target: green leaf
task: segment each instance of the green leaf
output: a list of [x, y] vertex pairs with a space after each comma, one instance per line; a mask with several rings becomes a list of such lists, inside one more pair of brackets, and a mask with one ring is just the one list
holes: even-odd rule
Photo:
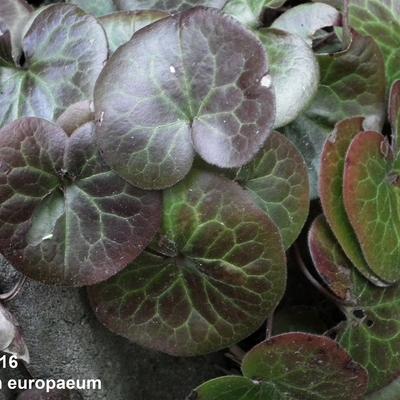
[[362, 400], [366, 390], [368, 379], [366, 371], [358, 364], [352, 360], [345, 350], [334, 341], [327, 337], [302, 333], [290, 333], [276, 336], [260, 344], [247, 353], [242, 363], [242, 369], [243, 375], [255, 381], [270, 382], [282, 395], [282, 399], [313, 400], [338, 400]]
[[[53, 120], [57, 118], [69, 105], [92, 97], [95, 82], [107, 58], [107, 44], [104, 32], [100, 24], [92, 17], [86, 15], [75, 6], [59, 4], [47, 7], [37, 14], [22, 41], [22, 47], [25, 57], [24, 66], [12, 66], [4, 63], [0, 63], [0, 85], [2, 89], [0, 93], [0, 127], [22, 116], [35, 116]], [[66, 27], [61, 31], [60, 26]]]
[[272, 27], [278, 29], [300, 36], [309, 46], [311, 46], [315, 32], [325, 27], [338, 26], [341, 22], [341, 17], [339, 12], [334, 7], [321, 3], [308, 3], [304, 4], [301, 4], [288, 10], [279, 17], [273, 22]]
[[98, 17], [110, 14], [118, 10], [116, 3], [115, 5], [115, 0], [67, 0], [67, 3], [71, 3], [76, 5], [87, 13]]
[[370, 38], [364, 37], [353, 31], [353, 39], [348, 49], [342, 52], [329, 55], [317, 55], [320, 66], [321, 78], [318, 91], [308, 108], [293, 122], [285, 128], [284, 132], [300, 150], [305, 158], [309, 168], [312, 198], [317, 197], [318, 172], [320, 168], [320, 157], [325, 141], [337, 122], [349, 117], [362, 115], [366, 116], [366, 123], [369, 129], [381, 129], [384, 120], [385, 108], [385, 78], [383, 58], [377, 44]]
[[354, 117], [343, 121], [336, 124], [335, 128], [326, 141], [322, 152], [319, 188], [321, 203], [324, 213], [329, 225], [341, 246], [344, 252], [353, 264], [365, 277], [378, 286], [386, 286], [386, 284], [372, 272], [365, 259], [352, 226], [348, 218], [343, 199], [343, 177], [346, 154], [351, 142], [357, 134], [364, 130], [363, 126], [364, 118], [360, 117]]
[[397, 265], [400, 257], [400, 217], [399, 210], [400, 194], [399, 161], [395, 159], [387, 140], [383, 135], [375, 132], [365, 132], [357, 135], [353, 140], [347, 152], [344, 174], [344, 183], [343, 194], [345, 207], [349, 218], [357, 237], [366, 260], [372, 271], [384, 281], [392, 283], [400, 280], [400, 270]]
[[[193, 400], [261, 400], [265, 399], [272, 400], [292, 400], [292, 397], [283, 396], [274, 386], [273, 384], [262, 382], [255, 382], [248, 378], [239, 376], [228, 376], [224, 377], [218, 378], [209, 381], [198, 387], [194, 392]], [[193, 399], [189, 396], [189, 400]]]
[[135, 11], [142, 10], [154, 10], [165, 11], [173, 14], [179, 12], [188, 10], [196, 6], [200, 6], [211, 7], [219, 9], [223, 7], [226, 1], [227, 0], [172, 0], [167, 2], [163, 0], [114, 0], [118, 6], [119, 10], [131, 10]]
[[382, 389], [367, 396], [365, 400], [398, 400], [400, 393], [400, 379], [398, 378], [392, 382], [387, 386]]
[[385, 60], [387, 83], [389, 88], [395, 80], [400, 79], [400, 71], [398, 66], [400, 65], [400, 11], [397, 0], [350, 0], [349, 6], [350, 25], [365, 35], [370, 36], [377, 42], [384, 56]]
[[99, 21], [104, 27], [109, 44], [110, 54], [114, 53], [119, 47], [128, 42], [136, 31], [156, 21], [169, 15], [159, 11], [141, 11], [135, 12], [123, 11], [121, 12], [116, 12], [99, 18]]
[[267, 140], [263, 149], [252, 162], [241, 168], [236, 175], [236, 179], [248, 192], [255, 202], [273, 221], [279, 229], [282, 236], [285, 249], [289, 248], [301, 232], [308, 215], [309, 207], [309, 186], [307, 168], [304, 159], [293, 144], [281, 134], [274, 132]]
[[275, 308], [283, 295], [286, 279], [285, 258], [279, 232], [273, 223], [253, 202], [239, 185], [221, 176], [212, 173], [193, 171], [185, 180], [164, 193], [164, 233], [177, 252], [172, 256], [145, 252], [123, 272], [106, 282], [89, 288], [89, 295], [93, 309], [101, 322], [112, 331], [144, 346], [175, 355], [186, 356], [207, 353], [221, 349], [239, 341], [255, 331]]
[[392, 148], [396, 156], [399, 152], [399, 146], [400, 120], [400, 80], [398, 80], [393, 83], [389, 94], [388, 117], [392, 130], [391, 140], [392, 142]]
[[44, 120], [35, 118], [23, 118], [4, 127], [0, 132], [0, 250], [13, 266], [31, 278], [47, 283], [74, 286], [90, 285], [106, 279], [115, 274], [140, 254], [159, 228], [161, 203], [159, 193], [147, 193], [133, 187], [113, 173], [100, 158], [94, 140], [94, 123], [89, 122], [78, 129], [69, 137], [58, 126]]
[[354, 362], [344, 349], [331, 339], [327, 337], [303, 333], [289, 333], [276, 336], [254, 347], [244, 358], [242, 364], [242, 370], [244, 377], [234, 376], [229, 376], [212, 380], [203, 384], [194, 390], [192, 398], [200, 400], [300, 400], [338, 400], [362, 400], [367, 387], [368, 376], [365, 370], [358, 364]]
[[353, 272], [353, 297], [358, 299], [357, 305], [352, 310], [348, 310], [348, 321], [339, 327], [339, 341], [350, 353], [354, 359], [367, 368], [369, 375], [369, 393], [378, 390], [388, 385], [400, 374], [400, 361], [398, 355], [400, 351], [399, 320], [400, 316], [399, 285], [385, 289], [374, 286], [355, 272]]
[[93, 105], [91, 101], [85, 100], [80, 102], [73, 104], [66, 109], [58, 118], [56, 122], [65, 132], [69, 137], [77, 129], [83, 125], [88, 122], [94, 122], [94, 112], [92, 108]]
[[[313, 257], [317, 270], [324, 269], [319, 263], [329, 259], [330, 265], [331, 289], [339, 284], [336, 279], [341, 279], [344, 269], [348, 269], [351, 277], [351, 283], [347, 284], [353, 304], [342, 308], [346, 316], [346, 321], [341, 323], [336, 327], [339, 343], [348, 351], [355, 361], [359, 363], [367, 369], [369, 377], [368, 391], [371, 393], [389, 385], [400, 374], [400, 288], [399, 284], [386, 288], [380, 288], [372, 284], [347, 263], [345, 261], [345, 254], [334, 256], [338, 250], [338, 245], [333, 235], [324, 235], [322, 240], [324, 245], [319, 247], [320, 254], [317, 258], [314, 253]], [[326, 223], [322, 226], [318, 223], [319, 232], [316, 232], [316, 237], [328, 229]], [[366, 132], [359, 135], [368, 135]]]
[[[28, 4], [25, 0], [2, 0], [0, 3], [0, 31], [8, 31], [10, 36], [10, 53], [11, 57], [10, 61], [18, 63], [20, 57], [21, 49], [22, 32], [25, 27], [33, 10], [32, 6]], [[0, 60], [0, 66], [2, 63], [0, 58]]]
[[281, 7], [287, 0], [228, 0], [223, 8], [223, 11], [239, 20], [243, 24], [252, 27], [257, 27], [260, 23], [260, 19], [264, 10], [267, 8], [271, 8], [273, 9]]
[[315, 268], [325, 285], [331, 290], [338, 299], [345, 303], [353, 304], [355, 300], [352, 297], [352, 285], [350, 263], [344, 254], [339, 244], [335, 239], [324, 216], [320, 214], [313, 222], [309, 230], [308, 241], [309, 248]]
[[275, 98], [262, 45], [253, 35], [233, 19], [214, 9], [195, 8], [186, 12], [157, 21], [150, 27], [136, 32], [134, 39], [113, 55], [101, 74], [95, 88], [95, 103], [96, 117], [100, 122], [96, 130], [98, 143], [108, 164], [125, 179], [137, 186], [147, 189], [159, 189], [171, 186], [182, 179], [191, 168], [195, 150], [206, 162], [225, 168], [238, 167], [250, 161], [261, 147], [270, 133], [274, 122], [275, 112]]
[[319, 66], [312, 50], [303, 40], [296, 35], [292, 34], [276, 29], [264, 29], [255, 32], [263, 44], [269, 57], [270, 67], [270, 72], [276, 95], [276, 117], [274, 127], [277, 128], [286, 125], [294, 120], [306, 107], [317, 92], [319, 80]]

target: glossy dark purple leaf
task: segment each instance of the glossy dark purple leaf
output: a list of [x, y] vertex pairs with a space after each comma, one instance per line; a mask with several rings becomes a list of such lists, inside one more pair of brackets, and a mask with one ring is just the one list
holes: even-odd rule
[[187, 356], [212, 352], [237, 342], [256, 330], [275, 308], [283, 295], [286, 279], [285, 257], [279, 232], [273, 223], [254, 203], [245, 191], [237, 184], [221, 176], [194, 170], [180, 183], [164, 193], [164, 233], [175, 249], [174, 254], [167, 255], [163, 252], [145, 251], [138, 259], [122, 272], [106, 282], [89, 288], [89, 294], [92, 306], [99, 320], [112, 331], [142, 345], [175, 355]]
[[79, 286], [92, 284], [106, 279], [119, 271], [140, 254], [159, 228], [160, 220], [160, 194], [155, 192], [149, 193], [133, 187], [110, 170], [100, 158], [94, 140], [94, 123], [88, 122], [75, 131], [70, 137], [57, 125], [38, 118], [22, 118], [0, 130], [0, 250], [14, 266], [29, 277], [47, 283]]
[[147, 189], [157, 189], [171, 186], [183, 178], [191, 168], [195, 151], [208, 163], [223, 167], [238, 167], [250, 161], [263, 144], [271, 131], [275, 115], [275, 102], [264, 49], [256, 37], [232, 18], [216, 10], [197, 7], [186, 12], [163, 19], [137, 32], [129, 43], [119, 49], [110, 59], [97, 82], [95, 92], [95, 104], [96, 118], [99, 122], [96, 132], [98, 143], [104, 154], [105, 160], [115, 171], [134, 185]]

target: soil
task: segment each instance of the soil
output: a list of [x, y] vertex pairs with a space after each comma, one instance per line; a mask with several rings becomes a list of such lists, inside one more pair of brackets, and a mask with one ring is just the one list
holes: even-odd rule
[[[222, 353], [192, 358], [177, 358], [145, 349], [111, 333], [96, 320], [88, 304], [85, 289], [74, 289], [48, 286], [28, 280], [22, 292], [6, 306], [18, 320], [23, 330], [25, 339], [30, 352], [31, 361], [27, 368], [34, 378], [73, 379], [101, 379], [103, 388], [100, 392], [82, 392], [83, 399], [108, 400], [184, 400], [196, 386], [210, 378], [223, 375], [222, 369], [225, 365], [226, 361]], [[6, 291], [17, 278], [18, 274], [2, 259], [0, 269], [7, 272], [8, 279], [2, 281], [0, 287], [2, 292]], [[0, 370], [0, 378], [5, 382], [8, 378], [20, 375], [24, 372], [8, 370]], [[14, 394], [1, 389], [0, 400], [14, 400]]]

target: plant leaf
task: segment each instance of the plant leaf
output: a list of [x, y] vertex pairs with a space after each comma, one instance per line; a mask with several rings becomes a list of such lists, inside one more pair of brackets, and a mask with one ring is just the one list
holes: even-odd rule
[[197, 388], [194, 392], [194, 397], [189, 397], [189, 400], [193, 399], [194, 400], [256, 400], [260, 399], [277, 400], [292, 400], [292, 397], [283, 396], [272, 384], [264, 382], [255, 382], [248, 378], [239, 376], [226, 376], [208, 381]]
[[185, 11], [190, 9], [196, 6], [202, 6], [211, 7], [219, 9], [223, 7], [226, 1], [227, 0], [174, 0], [166, 2], [162, 0], [115, 0], [117, 5], [120, 10], [131, 10], [135, 11], [142, 10], [155, 10], [164, 11], [170, 13], [175, 13]]
[[[348, 351], [355, 361], [359, 363], [367, 369], [369, 377], [368, 393], [381, 389], [391, 383], [400, 374], [400, 360], [398, 356], [400, 349], [400, 288], [399, 284], [386, 288], [380, 288], [372, 284], [360, 274], [355, 268], [351, 268], [351, 283], [348, 287], [351, 291], [350, 297], [355, 300], [354, 304], [343, 309], [346, 314], [346, 321], [341, 323], [336, 327], [339, 343]], [[341, 277], [341, 269], [346, 267], [345, 263], [336, 264], [331, 249], [337, 249], [337, 243], [333, 235], [324, 235], [325, 246], [320, 246], [319, 250], [326, 253], [323, 257], [330, 260], [331, 276]], [[343, 253], [342, 256], [336, 257], [336, 261], [346, 259]], [[332, 283], [337, 286], [337, 282], [333, 277]], [[314, 261], [318, 264], [319, 258], [314, 257]], [[325, 230], [328, 227], [325, 222]]]
[[399, 145], [398, 140], [399, 142], [400, 120], [400, 80], [396, 80], [398, 81], [393, 82], [389, 95], [388, 116], [389, 121], [391, 125], [392, 131], [391, 139], [393, 152], [397, 155], [399, 152]]
[[384, 136], [375, 132], [365, 132], [357, 135], [353, 140], [347, 152], [344, 174], [344, 183], [343, 194], [345, 207], [349, 218], [357, 237], [366, 260], [372, 271], [384, 281], [392, 283], [400, 280], [400, 270], [397, 265], [400, 255], [400, 227], [399, 204], [400, 199], [399, 176], [399, 171], [393, 159], [393, 154]]
[[164, 232], [167, 238], [175, 243], [176, 257], [167, 257], [146, 252], [120, 274], [106, 282], [89, 288], [89, 295], [93, 309], [100, 321], [112, 331], [142, 345], [175, 355], [188, 356], [215, 351], [237, 342], [256, 330], [275, 308], [283, 295], [286, 279], [285, 258], [278, 229], [236, 183], [215, 174], [194, 170], [185, 180], [164, 193]]
[[289, 333], [276, 336], [258, 345], [247, 353], [242, 363], [242, 371], [245, 376], [253, 380], [269, 382], [273, 384], [278, 391], [294, 399], [318, 400], [322, 398], [326, 400], [361, 400], [366, 390], [368, 379], [366, 371], [358, 364], [354, 362], [344, 349], [331, 339], [327, 337], [303, 333]]
[[310, 46], [312, 45], [313, 37], [316, 31], [325, 27], [337, 26], [341, 24], [341, 17], [339, 12], [334, 7], [321, 3], [307, 3], [305, 4], [301, 4], [288, 10], [275, 20], [272, 25], [272, 28], [279, 29], [299, 36]]
[[400, 72], [398, 66], [400, 63], [400, 11], [397, 0], [350, 0], [349, 6], [350, 25], [366, 36], [371, 36], [378, 44], [384, 56], [385, 60], [387, 83], [389, 88], [395, 80], [400, 79]]
[[352, 296], [351, 264], [344, 254], [339, 244], [335, 239], [324, 216], [320, 214], [313, 222], [310, 228], [308, 238], [308, 243], [310, 251], [315, 268], [325, 285], [343, 302], [353, 304], [355, 300]]
[[366, 400], [396, 400], [399, 398], [400, 388], [400, 379], [398, 378], [392, 382], [387, 386], [382, 389], [367, 396], [366, 395]]
[[271, 8], [273, 9], [281, 7], [287, 0], [228, 0], [223, 8], [223, 11], [239, 20], [243, 24], [252, 27], [257, 27], [260, 23], [260, 18], [263, 12], [267, 8]]
[[137, 32], [132, 40], [111, 57], [96, 84], [95, 97], [96, 118], [100, 121], [96, 131], [99, 145], [107, 162], [115, 171], [134, 185], [147, 189], [158, 189], [170, 186], [182, 179], [191, 168], [195, 150], [206, 162], [223, 167], [237, 167], [249, 162], [260, 148], [271, 131], [275, 113], [275, 103], [263, 47], [255, 37], [232, 18], [212, 9], [195, 8], [186, 12], [160, 20], [151, 25], [151, 29], [143, 29]]
[[100, 159], [94, 140], [94, 123], [86, 123], [69, 138], [61, 128], [45, 120], [34, 118], [24, 118], [6, 126], [0, 132], [0, 248], [4, 256], [20, 271], [32, 278], [47, 283], [74, 286], [82, 286], [105, 280], [122, 269], [139, 254], [152, 239], [160, 225], [160, 196], [157, 192], [147, 193], [133, 187], [113, 173]]
[[364, 37], [353, 31], [353, 39], [348, 49], [342, 52], [329, 55], [317, 55], [321, 73], [320, 85], [316, 95], [307, 109], [293, 122], [285, 128], [284, 132], [300, 150], [305, 158], [309, 167], [312, 198], [317, 197], [318, 172], [320, 168], [320, 156], [325, 140], [332, 131], [336, 123], [348, 117], [364, 115], [369, 129], [380, 130], [384, 121], [385, 109], [385, 79], [383, 58], [377, 44], [370, 38]]
[[[45, 8], [38, 14], [27, 31], [22, 41], [22, 47], [25, 57], [25, 62], [23, 67], [0, 64], [0, 85], [2, 89], [0, 93], [0, 127], [22, 116], [35, 116], [55, 120], [70, 104], [91, 98], [95, 82], [107, 58], [107, 44], [104, 32], [100, 25], [93, 17], [85, 15], [80, 9], [70, 5], [57, 4]], [[64, 26], [65, 30], [60, 30], [60, 26]]]
[[[397, 355], [400, 350], [399, 327], [400, 310], [399, 293], [399, 286], [397, 285], [387, 288], [379, 288], [370, 283], [353, 269], [353, 292], [352, 296], [358, 300], [356, 306], [348, 311], [348, 321], [338, 326], [339, 331], [338, 340], [349, 352], [353, 358], [366, 368], [369, 374], [369, 392], [373, 392], [387, 386], [399, 375], [400, 367], [400, 361]], [[357, 315], [362, 317], [357, 319]]]
[[269, 57], [270, 67], [270, 72], [276, 95], [276, 117], [274, 127], [277, 128], [286, 125], [294, 120], [306, 107], [317, 92], [319, 80], [319, 66], [312, 50], [303, 40], [296, 35], [292, 34], [276, 29], [264, 29], [255, 32], [263, 44]]
[[248, 192], [255, 202], [273, 221], [279, 229], [282, 236], [285, 249], [289, 248], [300, 233], [308, 216], [309, 206], [309, 187], [307, 167], [303, 158], [294, 145], [280, 133], [274, 132], [267, 140], [263, 149], [252, 162], [241, 168], [235, 177]]
[[[10, 61], [18, 63], [21, 51], [22, 32], [25, 27], [34, 8], [24, 0], [2, 0], [0, 3], [0, 27], [0, 31], [8, 31], [10, 36], [10, 53], [11, 57]], [[0, 59], [0, 66], [2, 63]]]
[[15, 318], [4, 306], [0, 304], [0, 351], [8, 353], [14, 356], [18, 359], [24, 360], [25, 362], [29, 363], [29, 352], [24, 340], [20, 326]]
[[92, 109], [93, 105], [91, 101], [86, 100], [73, 104], [66, 109], [58, 118], [56, 122], [64, 131], [70, 137], [74, 131], [83, 125], [88, 122], [94, 122], [94, 112]]
[[364, 130], [363, 125], [364, 117], [354, 117], [337, 123], [334, 130], [325, 142], [321, 157], [321, 166], [319, 182], [319, 187], [321, 203], [325, 216], [329, 225], [345, 253], [354, 266], [368, 279], [376, 285], [381, 286], [388, 285], [380, 279], [372, 271], [366, 262], [359, 243], [352, 226], [348, 218], [343, 199], [343, 177], [346, 154], [351, 142], [357, 134]]
[[101, 23], [105, 30], [109, 45], [110, 53], [113, 54], [119, 47], [128, 42], [136, 31], [162, 18], [165, 18], [169, 14], [159, 11], [123, 11], [117, 12], [99, 18], [99, 22]]
[[110, 14], [118, 10], [114, 0], [67, 0], [67, 3], [71, 3], [76, 5], [87, 13], [98, 17]]

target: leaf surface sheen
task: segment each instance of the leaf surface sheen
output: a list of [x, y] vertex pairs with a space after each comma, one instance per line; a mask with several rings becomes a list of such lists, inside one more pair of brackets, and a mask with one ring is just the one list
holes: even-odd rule
[[[345, 255], [335, 258], [332, 251], [336, 251], [337, 243], [332, 233], [329, 237], [325, 235], [325, 246], [320, 246], [320, 251], [325, 253], [323, 258], [313, 257], [317, 270], [322, 268], [318, 263], [325, 258], [331, 260], [330, 267], [332, 271], [331, 277], [340, 277], [342, 269], [347, 268], [351, 278], [351, 284], [347, 286], [351, 292], [350, 296], [355, 302], [345, 308], [346, 320], [337, 326], [337, 340], [349, 353], [353, 359], [367, 369], [369, 377], [368, 393], [372, 393], [385, 387], [398, 377], [400, 370], [400, 305], [399, 284], [384, 288], [377, 287], [364, 278], [349, 262], [345, 263]], [[313, 226], [318, 230], [330, 230], [326, 223]], [[332, 279], [331, 288], [340, 283]], [[335, 263], [338, 259], [342, 261], [340, 265]]]
[[261, 23], [260, 18], [262, 14], [265, 9], [275, 9], [281, 7], [287, 0], [230, 0], [226, 2], [223, 8], [223, 11], [228, 14], [231, 15], [237, 19], [244, 25], [255, 28]]
[[199, 400], [262, 400], [266, 399], [287, 400], [338, 400], [362, 400], [367, 386], [368, 378], [365, 370], [358, 364], [333, 340], [323, 336], [301, 333], [289, 333], [276, 336], [254, 347], [244, 358], [242, 364], [242, 370], [244, 377], [230, 376], [212, 380], [202, 385], [195, 390]]
[[383, 124], [385, 112], [385, 75], [383, 57], [377, 45], [371, 38], [365, 37], [353, 31], [352, 41], [348, 49], [331, 55], [316, 55], [320, 66], [321, 79], [317, 93], [305, 111], [294, 121], [284, 128], [284, 132], [302, 153], [307, 162], [310, 177], [312, 198], [318, 197], [318, 179], [320, 167], [320, 157], [324, 143], [328, 136], [333, 130], [336, 123], [346, 118], [357, 116], [365, 116], [368, 129], [380, 130]]
[[385, 58], [385, 63], [388, 89], [394, 81], [400, 79], [400, 72], [398, 67], [400, 64], [400, 8], [397, 0], [351, 0], [349, 3], [349, 9], [350, 25], [363, 34], [372, 37], [378, 44]]
[[168, 16], [168, 14], [160, 11], [119, 11], [99, 18], [99, 22], [101, 23], [105, 30], [109, 45], [110, 54], [113, 54], [117, 49], [130, 40], [135, 32], [152, 23], [160, 19]]
[[304, 4], [301, 4], [288, 10], [275, 20], [271, 26], [273, 28], [279, 29], [299, 36], [310, 46], [312, 45], [312, 40], [315, 32], [325, 27], [338, 26], [341, 22], [341, 17], [339, 12], [333, 7], [329, 5], [321, 3], [308, 3]]
[[343, 177], [345, 166], [345, 159], [349, 146], [356, 135], [364, 130], [363, 124], [365, 120], [363, 117], [354, 117], [339, 122], [324, 144], [321, 157], [321, 167], [319, 181], [319, 188], [321, 204], [326, 218], [329, 225], [341, 246], [344, 252], [356, 268], [368, 279], [376, 285], [381, 286], [387, 286], [383, 279], [377, 276], [368, 265], [363, 254], [355, 232], [350, 222], [344, 205], [343, 184]]
[[88, 285], [104, 280], [118, 272], [137, 256], [151, 240], [160, 225], [161, 194], [155, 192], [149, 193], [133, 187], [113, 173], [101, 160], [94, 142], [94, 123], [89, 122], [78, 129], [69, 137], [57, 126], [45, 120], [30, 117], [18, 120], [0, 130], [0, 248], [5, 257], [19, 270], [33, 279], [47, 283], [74, 286]]
[[383, 135], [376, 132], [368, 132], [360, 133], [353, 139], [346, 156], [346, 164], [344, 172], [344, 184], [343, 191], [345, 208], [357, 237], [366, 260], [373, 272], [387, 282], [394, 283], [400, 279], [400, 270], [399, 266], [400, 252], [400, 162], [394, 155], [387, 140]]
[[313, 262], [316, 270], [324, 283], [335, 295], [339, 299], [343, 302], [351, 304], [355, 301], [352, 297], [352, 290], [351, 271], [349, 267], [349, 262], [342, 250], [339, 244], [335, 239], [324, 216], [320, 214], [313, 222], [309, 231], [308, 239], [308, 243]]
[[315, 56], [311, 48], [300, 38], [296, 35], [273, 28], [264, 28], [255, 32], [263, 44], [269, 57], [270, 67], [270, 71], [276, 96], [276, 117], [274, 127], [279, 128], [293, 121], [308, 105], [316, 93], [318, 88], [319, 80], [319, 66]]
[[286, 279], [285, 257], [279, 233], [276, 227], [237, 184], [221, 176], [195, 170], [180, 183], [164, 193], [164, 235], [175, 244], [176, 256], [164, 256], [145, 251], [139, 258], [120, 274], [105, 283], [89, 288], [89, 295], [92, 306], [99, 320], [111, 330], [135, 342], [170, 354], [184, 356], [202, 354], [223, 348], [246, 337], [260, 326], [268, 314], [273, 311], [283, 295]]
[[183, 178], [191, 168], [195, 151], [207, 162], [225, 168], [238, 167], [250, 161], [270, 134], [275, 119], [275, 100], [263, 47], [255, 37], [232, 18], [212, 9], [197, 7], [186, 12], [160, 20], [136, 33], [134, 38], [113, 55], [100, 76], [95, 88], [95, 103], [96, 117], [100, 122], [97, 128], [97, 140], [107, 162], [115, 171], [134, 185], [147, 189], [158, 189], [171, 186]]
[[289, 248], [301, 232], [307, 217], [309, 209], [309, 187], [307, 167], [303, 158], [293, 144], [284, 136], [277, 132], [273, 132], [267, 140], [263, 148], [253, 161], [243, 167], [237, 172], [236, 179], [248, 192], [255, 202], [273, 221], [279, 229], [282, 236], [285, 249]]
[[[26, 31], [21, 44], [25, 59], [24, 66], [13, 65], [0, 62], [0, 84], [2, 88], [0, 95], [0, 127], [20, 117], [27, 116], [34, 116], [54, 120], [70, 105], [79, 101], [91, 99], [95, 82], [107, 58], [107, 42], [103, 29], [95, 19], [72, 5], [57, 4], [46, 7], [36, 15], [30, 27]], [[66, 30], [60, 31], [59, 26], [64, 26]]]

